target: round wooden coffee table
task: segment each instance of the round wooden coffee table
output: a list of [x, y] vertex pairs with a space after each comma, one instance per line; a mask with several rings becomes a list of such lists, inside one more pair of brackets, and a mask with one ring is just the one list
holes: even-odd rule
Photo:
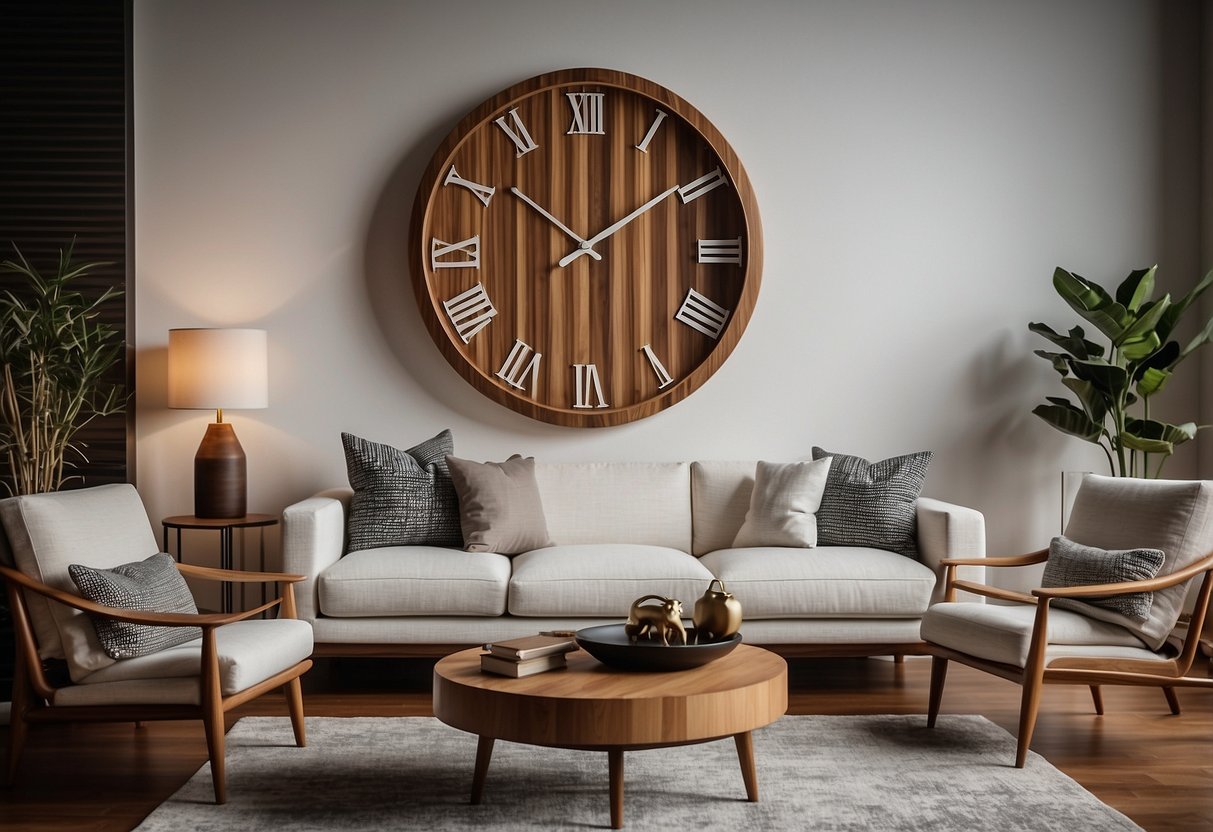
[[625, 751], [693, 744], [734, 737], [748, 801], [758, 801], [758, 791], [751, 731], [776, 721], [787, 709], [787, 668], [784, 659], [766, 650], [742, 644], [726, 656], [697, 669], [665, 673], [622, 672], [608, 668], [581, 650], [568, 655], [568, 668], [517, 679], [480, 672], [479, 649], [462, 650], [439, 661], [434, 668], [433, 713], [448, 726], [479, 735], [471, 795], [472, 804], [480, 803], [495, 739], [540, 746], [602, 751], [608, 753], [612, 828], [623, 827], [623, 755]]

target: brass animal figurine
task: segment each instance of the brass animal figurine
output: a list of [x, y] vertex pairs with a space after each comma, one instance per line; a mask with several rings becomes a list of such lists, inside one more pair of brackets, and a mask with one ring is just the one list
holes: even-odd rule
[[[645, 595], [632, 603], [628, 621], [625, 625], [625, 633], [633, 643], [641, 636], [651, 637], [655, 634], [660, 635], [663, 644], [669, 646], [670, 631], [674, 631], [682, 645], [687, 645], [687, 634], [681, 619], [682, 615], [682, 605], [680, 601], [657, 595]], [[659, 605], [642, 605], [651, 600], [660, 601]]]
[[[713, 579], [704, 595], [695, 602], [693, 617], [696, 642], [727, 639], [739, 631], [742, 621], [742, 610], [740, 602], [731, 594], [727, 592], [722, 581]], [[720, 587], [719, 591], [712, 589], [717, 583]]]

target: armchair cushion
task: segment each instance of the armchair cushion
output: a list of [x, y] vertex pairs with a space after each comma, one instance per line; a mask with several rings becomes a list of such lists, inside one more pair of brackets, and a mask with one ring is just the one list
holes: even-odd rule
[[[1009, 605], [955, 602], [934, 604], [923, 617], [920, 629], [921, 638], [925, 641], [993, 662], [1024, 668], [1028, 657], [1036, 611], [1035, 605], [1019, 604]], [[1050, 609], [1048, 625], [1048, 644], [1046, 660], [1065, 655], [1086, 655], [1110, 658], [1159, 659], [1163, 657], [1147, 649], [1140, 639], [1123, 627], [1062, 609]]]
[[[1213, 482], [1119, 478], [1091, 475], [1084, 479], [1063, 536], [1077, 543], [1109, 550], [1136, 548], [1159, 549], [1165, 554], [1165, 560], [1157, 576], [1166, 576], [1189, 565], [1213, 550]], [[1178, 619], [1190, 582], [1153, 592], [1153, 602], [1147, 619], [1138, 623], [1114, 611], [1088, 605], [1086, 611], [1090, 616], [1128, 627], [1153, 650], [1161, 648]]]
[[[1166, 555], [1159, 549], [1108, 550], [1077, 544], [1062, 536], [1053, 538], [1041, 582], [1043, 588], [1094, 585], [1146, 580], [1154, 577], [1163, 564]], [[1136, 592], [1087, 600], [1069, 599], [1057, 599], [1052, 602], [1052, 607], [1060, 607], [1086, 614], [1092, 606], [1110, 610], [1139, 623], [1148, 620], [1153, 600], [1153, 592]]]
[[[289, 668], [308, 657], [313, 649], [311, 624], [294, 619], [254, 620], [237, 621], [220, 627], [215, 632], [221, 691], [225, 697], [245, 690]], [[196, 692], [201, 668], [201, 638], [169, 648], [156, 653], [115, 663], [85, 677], [82, 684], [61, 690], [56, 697], [56, 704], [117, 704], [110, 699], [114, 690], [132, 689], [137, 686], [123, 683], [175, 680], [184, 677], [190, 678]], [[169, 683], [165, 692], [171, 695], [175, 687]], [[158, 697], [139, 701], [162, 701]]]
[[[160, 549], [137, 491], [129, 484], [117, 484], [70, 491], [19, 496], [0, 500], [0, 518], [19, 571], [64, 592], [78, 592], [68, 573], [69, 564], [82, 563], [95, 568], [109, 568], [157, 553]], [[115, 661], [102, 650], [90, 618], [81, 612], [27, 592], [31, 619], [42, 658], [65, 658], [72, 678], [77, 681], [87, 674]]]
[[[97, 569], [78, 564], [69, 564], [69, 574], [84, 598], [103, 605], [132, 611], [195, 614], [198, 610], [188, 587], [171, 556], [165, 553], [158, 553], [145, 560], [121, 565], [108, 569]], [[129, 623], [97, 616], [92, 619], [98, 639], [108, 655], [115, 659], [127, 659], [145, 655], [199, 638], [203, 635], [199, 627], [164, 627]]]

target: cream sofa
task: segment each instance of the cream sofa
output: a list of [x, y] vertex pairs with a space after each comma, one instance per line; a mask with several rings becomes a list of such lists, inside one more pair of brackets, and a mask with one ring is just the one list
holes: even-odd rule
[[[651, 592], [681, 599], [687, 618], [712, 578], [720, 578], [743, 605], [745, 641], [773, 647], [788, 655], [871, 655], [921, 652], [919, 623], [928, 606], [941, 598], [941, 558], [985, 556], [984, 518], [975, 510], [921, 497], [917, 504], [917, 540], [920, 561], [879, 549], [848, 547], [734, 549], [731, 544], [749, 509], [756, 462], [670, 463], [537, 463], [535, 473], [553, 546], [513, 556], [422, 546], [402, 546], [345, 553], [345, 529], [350, 490], [327, 491], [288, 507], [283, 514], [284, 571], [307, 576], [296, 588], [299, 618], [312, 622], [317, 655], [420, 656], [445, 654], [449, 649], [551, 629], [570, 629], [624, 621], [632, 600]], [[981, 580], [983, 570], [970, 568], [969, 578]]]

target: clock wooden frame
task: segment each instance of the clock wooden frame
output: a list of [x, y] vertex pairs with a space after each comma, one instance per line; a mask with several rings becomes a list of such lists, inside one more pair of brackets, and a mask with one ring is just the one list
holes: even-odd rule
[[753, 311], [762, 278], [762, 232], [757, 204], [748, 176], [732, 147], [704, 115], [676, 94], [651, 81], [615, 70], [580, 68], [547, 73], [515, 84], [474, 108], [440, 144], [420, 181], [410, 227], [409, 262], [420, 315], [443, 356], [460, 375], [485, 396], [526, 416], [566, 427], [600, 427], [622, 424], [653, 415], [691, 395], [719, 369], [740, 340]]

